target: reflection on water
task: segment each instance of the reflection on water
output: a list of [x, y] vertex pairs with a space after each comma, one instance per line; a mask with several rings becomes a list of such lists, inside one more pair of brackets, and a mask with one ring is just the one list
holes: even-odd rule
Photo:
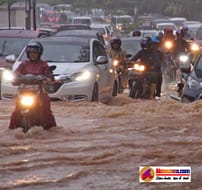
[[[85, 189], [106, 190], [131, 190], [135, 189], [142, 190], [170, 189], [185, 190], [199, 190], [201, 186], [202, 169], [201, 164], [202, 150], [201, 152], [202, 143], [201, 139], [202, 133], [202, 129], [200, 124], [202, 112], [201, 108], [202, 102], [196, 102], [189, 104], [183, 104], [167, 98], [163, 98], [157, 101], [147, 100], [133, 100], [123, 94], [111, 100], [108, 104], [82, 102], [78, 103], [62, 102], [52, 102], [52, 109], [56, 117], [58, 127], [45, 131], [40, 127], [33, 128], [25, 135], [20, 128], [9, 132], [7, 128], [9, 120], [9, 116], [14, 106], [13, 102], [4, 101], [0, 101], [1, 108], [0, 113], [1, 117], [0, 124], [0, 189], [29, 190], [33, 189], [48, 190], [81, 190]], [[192, 170], [192, 183], [157, 183], [139, 184], [139, 178], [138, 167], [147, 165], [154, 166], [191, 166]]]

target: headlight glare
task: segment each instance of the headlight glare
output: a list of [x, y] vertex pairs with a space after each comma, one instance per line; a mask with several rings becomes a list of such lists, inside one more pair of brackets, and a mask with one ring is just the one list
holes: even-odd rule
[[189, 59], [190, 58], [186, 55], [181, 55], [179, 58], [180, 62], [187, 62]]
[[34, 102], [34, 97], [32, 96], [27, 95], [23, 95], [22, 97], [21, 95], [20, 101], [21, 105], [26, 107], [30, 107], [33, 106]]
[[15, 77], [13, 72], [9, 70], [4, 70], [3, 72], [2, 79], [5, 81], [12, 82], [13, 81]]

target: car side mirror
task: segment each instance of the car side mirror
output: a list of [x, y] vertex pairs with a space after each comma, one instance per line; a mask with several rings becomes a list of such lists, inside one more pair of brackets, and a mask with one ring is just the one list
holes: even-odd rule
[[98, 56], [96, 60], [96, 64], [106, 64], [108, 61], [107, 57], [105, 56]]
[[13, 55], [9, 55], [5, 57], [5, 59], [8, 63], [12, 63], [12, 64], [16, 61], [16, 57], [13, 53]]

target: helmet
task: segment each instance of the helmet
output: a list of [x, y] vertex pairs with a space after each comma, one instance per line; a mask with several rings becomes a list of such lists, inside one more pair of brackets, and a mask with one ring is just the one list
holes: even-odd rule
[[151, 39], [152, 43], [157, 44], [161, 43], [160, 42], [160, 37], [158, 36], [153, 36]]
[[173, 34], [173, 29], [171, 28], [165, 28], [164, 30], [164, 34]]
[[110, 42], [111, 45], [115, 43], [119, 44], [119, 46], [121, 46], [121, 42], [120, 38], [116, 37], [115, 37], [111, 39]]
[[177, 30], [176, 32], [176, 36], [179, 37], [183, 37], [184, 35], [183, 31], [181, 30]]
[[141, 36], [141, 31], [137, 30], [136, 30], [132, 32], [132, 36], [134, 37], [138, 36], [137, 37]]
[[142, 49], [150, 49], [151, 45], [152, 42], [150, 37], [145, 37], [140, 41], [140, 45]]
[[188, 25], [187, 27], [186, 25], [182, 27], [183, 32], [184, 31], [188, 31], [189, 27], [188, 29]]
[[30, 58], [29, 55], [30, 52], [37, 52], [38, 54], [38, 58], [39, 60], [43, 52], [43, 47], [41, 43], [37, 41], [31, 41], [27, 44], [26, 49], [26, 53], [28, 58]]

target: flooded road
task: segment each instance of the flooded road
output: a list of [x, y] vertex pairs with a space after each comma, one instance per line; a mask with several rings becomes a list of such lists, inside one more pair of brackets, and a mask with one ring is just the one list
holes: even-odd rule
[[[163, 97], [159, 100], [134, 100], [128, 97], [127, 94], [122, 94], [114, 98], [107, 104], [86, 102], [75, 103], [67, 102], [52, 102], [52, 109], [56, 119], [58, 127], [45, 131], [41, 127], [33, 128], [25, 135], [21, 129], [12, 130], [8, 130], [9, 117], [14, 107], [14, 102], [4, 100], [0, 101], [0, 184], [0, 189], [4, 190], [8, 189], [17, 190], [118, 190], [167, 190], [171, 189], [182, 190], [200, 190], [202, 185], [202, 125], [201, 121], [202, 115], [202, 102], [197, 102], [186, 104], [172, 100], [168, 97]], [[190, 166], [192, 171], [192, 176], [191, 183], [139, 183], [139, 166]]]

